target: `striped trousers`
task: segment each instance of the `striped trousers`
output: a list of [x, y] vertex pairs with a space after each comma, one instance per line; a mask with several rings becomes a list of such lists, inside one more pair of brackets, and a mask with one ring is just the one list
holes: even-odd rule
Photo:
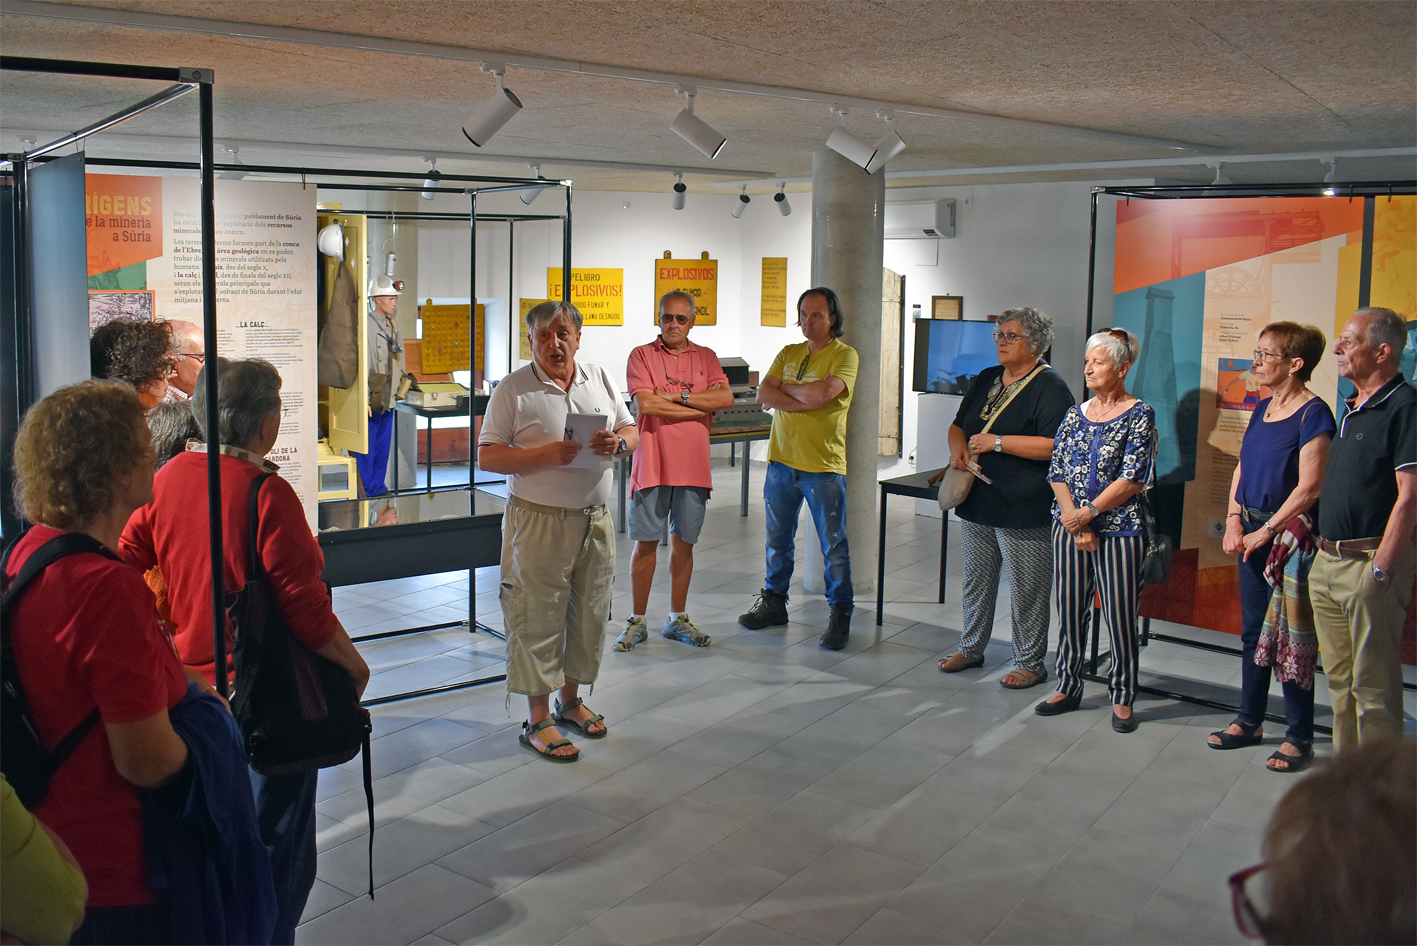
[[1050, 615], [1048, 587], [1053, 571], [1051, 542], [1048, 528], [994, 528], [961, 519], [964, 558], [963, 577], [964, 628], [958, 650], [971, 660], [982, 658], [991, 637], [999, 582], [1003, 568], [1008, 567], [1011, 590], [1013, 660], [1016, 668], [1036, 672], [1044, 671]]
[[1113, 704], [1130, 706], [1134, 702], [1138, 668], [1138, 612], [1142, 585], [1141, 566], [1144, 556], [1143, 536], [1099, 536], [1097, 552], [1078, 551], [1073, 538], [1055, 519], [1052, 528], [1054, 560], [1054, 588], [1060, 623], [1060, 634], [1056, 666], [1060, 692], [1077, 697], [1083, 693], [1082, 675], [1091, 625], [1095, 594], [1100, 597], [1102, 612], [1110, 632], [1111, 660], [1108, 676], [1108, 691]]

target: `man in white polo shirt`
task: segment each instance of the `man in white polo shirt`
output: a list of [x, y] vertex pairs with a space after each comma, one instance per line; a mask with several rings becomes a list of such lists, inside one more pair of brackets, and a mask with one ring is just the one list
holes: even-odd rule
[[[574, 762], [580, 753], [557, 727], [569, 728], [590, 739], [608, 734], [602, 717], [591, 712], [578, 697], [579, 686], [597, 678], [615, 567], [614, 532], [606, 505], [611, 489], [610, 462], [576, 460], [586, 450], [606, 460], [633, 451], [640, 439], [632, 418], [611, 377], [600, 366], [576, 363], [583, 317], [570, 302], [550, 301], [532, 308], [526, 318], [534, 361], [504, 378], [490, 398], [479, 439], [479, 465], [485, 471], [507, 474], [510, 497], [504, 514], [500, 596], [507, 637], [507, 678], [509, 691], [528, 696], [530, 713], [519, 741], [542, 757], [555, 762]], [[567, 415], [603, 415], [605, 422], [583, 446], [567, 436], [576, 420]], [[559, 697], [553, 713], [548, 695], [559, 689]]]

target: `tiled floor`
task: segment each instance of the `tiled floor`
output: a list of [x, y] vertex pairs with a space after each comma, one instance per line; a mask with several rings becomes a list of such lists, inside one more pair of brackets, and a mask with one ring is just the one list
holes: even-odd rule
[[[364, 802], [355, 765], [322, 771], [318, 809], [319, 877], [297, 937], [301, 943], [1237, 943], [1225, 878], [1258, 859], [1260, 833], [1276, 800], [1293, 781], [1262, 766], [1278, 739], [1251, 750], [1212, 752], [1204, 738], [1230, 715], [1160, 698], [1138, 701], [1141, 728], [1129, 736], [1112, 732], [1103, 687], [1089, 684], [1083, 712], [1042, 720], [1031, 709], [1049, 687], [1014, 693], [997, 685], [1009, 658], [1008, 588], [1001, 588], [996, 640], [982, 669], [944, 676], [935, 661], [953, 651], [960, 622], [958, 551], [952, 549], [947, 604], [935, 604], [939, 521], [915, 517], [908, 501], [891, 506], [885, 626], [873, 626], [874, 595], [859, 600], [850, 645], [838, 654], [817, 647], [827, 606], [794, 585], [789, 626], [750, 633], [735, 623], [763, 581], [761, 503], [740, 519], [734, 488], [713, 501], [697, 551], [690, 614], [715, 643], [698, 649], [655, 636], [628, 655], [608, 651], [590, 703], [612, 728], [605, 741], [582, 740], [580, 762], [556, 767], [536, 759], [516, 742], [525, 703], [506, 708], [501, 684], [376, 707], [376, 901], [368, 900]], [[500, 672], [501, 641], [452, 629], [361, 646], [375, 672], [370, 696]], [[336, 590], [336, 607], [352, 635], [465, 617], [467, 574], [451, 573]], [[1170, 689], [1234, 699], [1239, 658], [1154, 641], [1142, 654], [1144, 677]], [[495, 568], [478, 573], [478, 616], [499, 627]], [[619, 620], [629, 609], [628, 542], [622, 539], [614, 608]], [[652, 623], [662, 622], [667, 602], [663, 562], [650, 609]], [[726, 462], [716, 475], [736, 485]]]

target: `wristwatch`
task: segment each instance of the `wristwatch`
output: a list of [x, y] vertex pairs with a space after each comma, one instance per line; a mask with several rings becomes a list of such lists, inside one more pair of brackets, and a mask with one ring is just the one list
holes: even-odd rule
[[1085, 505], [1089, 510], [1094, 520], [1100, 516], [1100, 512], [1092, 501], [1088, 501]]
[[1372, 573], [1375, 581], [1382, 583], [1386, 583], [1391, 577], [1389, 573], [1374, 564], [1372, 567]]
[[690, 393], [687, 389], [681, 391], [680, 400], [682, 405], [687, 406], [690, 397]]
[[1002, 445], [1003, 443], [1001, 435], [996, 435], [995, 444], [994, 442], [993, 451], [996, 452], [1002, 452]]
[[626, 452], [628, 448], [627, 442], [624, 437], [619, 437], [618, 440], [616, 454], [617, 456]]

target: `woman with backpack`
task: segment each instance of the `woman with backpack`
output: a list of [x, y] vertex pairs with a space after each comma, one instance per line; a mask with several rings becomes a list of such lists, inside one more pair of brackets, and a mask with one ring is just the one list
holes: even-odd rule
[[[36, 816], [68, 844], [90, 885], [86, 916], [72, 943], [147, 943], [168, 941], [167, 903], [146, 884], [143, 815], [139, 790], [168, 784], [185, 767], [189, 748], [174, 730], [168, 714], [188, 693], [188, 681], [170, 643], [158, 625], [153, 598], [140, 573], [114, 556], [122, 529], [133, 511], [152, 499], [154, 457], [138, 394], [128, 385], [111, 381], [88, 381], [55, 391], [29, 410], [15, 440], [16, 500], [32, 527], [15, 542], [3, 563], [8, 587], [34, 555], [54, 540], [82, 549], [62, 556], [32, 578], [6, 609], [6, 633], [26, 705], [40, 737], [38, 771], [67, 736], [73, 747], [51, 777], [21, 789]], [[6, 757], [21, 748], [6, 738]]]

